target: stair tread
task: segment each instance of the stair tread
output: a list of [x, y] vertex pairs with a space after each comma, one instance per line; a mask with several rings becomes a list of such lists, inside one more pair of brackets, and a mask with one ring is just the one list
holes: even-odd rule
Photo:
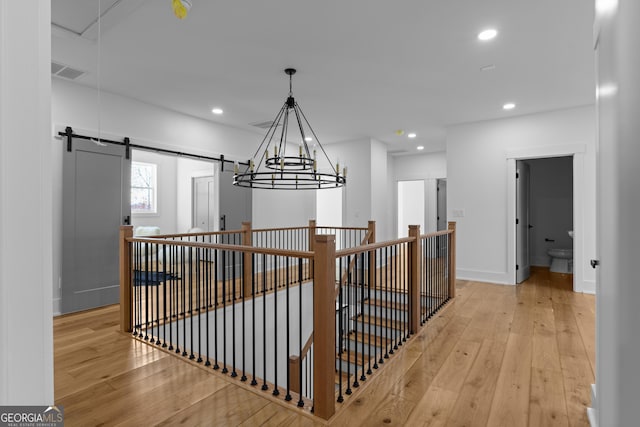
[[361, 322], [371, 325], [380, 326], [383, 328], [389, 328], [399, 330], [404, 330], [407, 326], [407, 322], [403, 319], [396, 319], [398, 318], [390, 319], [370, 316], [368, 315], [362, 315], [352, 319]]

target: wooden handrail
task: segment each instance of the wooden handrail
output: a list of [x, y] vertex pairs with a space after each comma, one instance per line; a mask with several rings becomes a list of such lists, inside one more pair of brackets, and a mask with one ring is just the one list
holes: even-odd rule
[[313, 343], [313, 331], [310, 336], [301, 351], [300, 358], [301, 361], [305, 359]]
[[240, 229], [238, 230], [230, 230], [210, 232], [202, 232], [182, 233], [168, 234], [164, 234], [149, 236], [143, 236], [148, 237], [156, 239], [163, 239], [179, 237], [205, 236], [216, 235], [221, 235], [240, 234], [244, 231]]
[[411, 242], [416, 239], [411, 237], [401, 238], [401, 239], [385, 241], [371, 244], [338, 250], [336, 252], [336, 257], [341, 257], [358, 254], [381, 248], [398, 244]]
[[435, 237], [452, 233], [452, 230], [448, 229], [447, 230], [443, 230], [427, 234], [420, 235], [421, 240], [422, 239], [426, 238]]
[[135, 242], [148, 243], [162, 245], [167, 245], [193, 247], [205, 249], [215, 249], [233, 251], [255, 253], [312, 259], [314, 255], [314, 252], [304, 251], [298, 251], [282, 249], [278, 249], [264, 248], [252, 246], [236, 245], [212, 243], [185, 241], [180, 241], [157, 239], [152, 239], [146, 236], [144, 237], [133, 237], [125, 239], [128, 242]]

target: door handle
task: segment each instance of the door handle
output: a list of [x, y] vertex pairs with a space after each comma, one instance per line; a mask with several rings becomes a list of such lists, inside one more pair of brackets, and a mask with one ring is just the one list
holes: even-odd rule
[[225, 231], [226, 229], [226, 215], [223, 215], [220, 217], [221, 225], [220, 227], [221, 231]]
[[599, 260], [592, 259], [591, 261], [590, 259], [590, 263], [591, 267], [595, 269], [600, 263]]

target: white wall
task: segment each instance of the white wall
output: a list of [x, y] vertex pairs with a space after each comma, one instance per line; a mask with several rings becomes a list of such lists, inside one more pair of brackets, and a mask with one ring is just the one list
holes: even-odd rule
[[[512, 198], [515, 202], [515, 158], [544, 157], [545, 152], [555, 156], [578, 150], [579, 167], [574, 169], [584, 191], [573, 195], [579, 208], [575, 210], [575, 290], [594, 292], [595, 276], [587, 260], [595, 258], [595, 144], [594, 107], [583, 107], [525, 116], [453, 126], [448, 129], [447, 144], [447, 200], [448, 218], [457, 222], [457, 273], [460, 278], [508, 284], [513, 284], [515, 280], [515, 203], [508, 203]], [[464, 217], [454, 217], [454, 211], [463, 213]]]
[[[397, 200], [397, 181], [422, 180], [425, 182], [425, 208], [424, 212], [425, 216], [424, 222], [425, 226], [421, 231], [424, 234], [437, 231], [437, 179], [447, 178], [447, 156], [446, 152], [418, 154], [403, 156], [397, 156], [392, 158], [394, 173], [389, 176], [392, 181], [395, 188], [392, 198], [394, 207]], [[394, 212], [394, 216], [397, 224], [397, 212]]]
[[398, 198], [397, 207], [398, 225], [397, 238], [403, 238], [408, 236], [408, 229], [409, 225], [420, 225], [420, 229], [424, 231], [425, 211], [425, 182], [422, 180], [412, 180], [410, 181], [398, 181], [397, 186]]
[[[526, 161], [530, 167], [530, 201], [529, 205], [530, 215], [529, 223], [534, 226], [530, 230], [530, 259], [531, 265], [540, 266], [550, 266], [550, 258], [547, 253], [550, 248], [573, 248], [573, 241], [567, 231], [573, 229], [573, 157], [559, 157], [557, 158], [539, 159]], [[546, 242], [544, 238], [554, 240], [554, 242]]]
[[176, 157], [142, 150], [132, 150], [131, 155], [132, 161], [136, 161], [157, 164], [157, 214], [138, 214], [132, 213], [131, 218], [131, 223], [134, 227], [141, 226], [155, 226], [159, 227], [162, 234], [174, 233], [177, 231], [176, 226], [177, 211], [176, 194], [176, 183], [177, 179], [176, 170]]
[[[131, 143], [216, 157], [222, 154], [229, 160], [246, 161], [254, 152], [262, 137], [261, 133], [253, 133], [181, 114], [132, 99], [102, 91], [99, 105], [97, 90], [58, 79], [48, 77], [52, 82], [51, 110], [55, 132], [70, 126], [77, 132], [97, 136], [99, 130], [102, 137], [112, 139], [130, 138]], [[55, 137], [51, 142], [53, 149], [49, 160], [52, 168], [53, 202], [53, 275], [54, 313], [59, 313], [60, 292], [57, 284], [61, 275], [62, 251], [62, 164], [63, 142]], [[265, 226], [278, 226], [291, 223], [288, 218], [295, 222], [304, 218], [303, 225], [313, 216], [315, 205], [308, 201], [314, 199], [313, 195], [300, 196], [302, 205], [293, 205], [292, 194], [285, 195], [273, 192], [258, 198], [254, 205], [275, 207], [275, 213], [266, 209], [254, 209], [253, 222]], [[176, 231], [182, 231], [186, 223], [183, 208], [184, 183], [180, 183], [181, 199], [177, 208], [175, 223]], [[188, 214], [190, 225], [190, 205], [189, 201]], [[295, 207], [291, 211], [286, 208], [290, 206]]]
[[252, 208], [253, 212], [252, 227], [256, 229], [259, 228], [264, 228], [300, 226], [307, 226], [310, 219], [315, 219], [316, 207], [316, 199], [315, 190], [301, 190], [297, 191], [285, 190], [276, 190], [254, 189], [252, 192]]
[[640, 170], [638, 163], [640, 152], [638, 141], [640, 129], [640, 51], [637, 44], [640, 39], [640, 2], [633, 0], [620, 0], [616, 2], [597, 2], [614, 8], [596, 14], [595, 30], [599, 40], [597, 49], [598, 85], [601, 89], [598, 104], [599, 141], [598, 146], [599, 173], [598, 184], [598, 244], [600, 264], [597, 288], [596, 309], [596, 392], [590, 419], [593, 427], [624, 426], [636, 426], [640, 417], [638, 398], [640, 394], [640, 341], [637, 334], [640, 329], [640, 292], [638, 268], [638, 249], [640, 245], [640, 228], [637, 223], [640, 216]]
[[[389, 188], [388, 183], [389, 179], [387, 166], [388, 158], [386, 145], [376, 140], [371, 140], [370, 174], [371, 196], [371, 219], [376, 220], [376, 240], [379, 241], [389, 240], [395, 238], [395, 229], [393, 226], [393, 218], [397, 209], [395, 201], [392, 197], [393, 193], [389, 193]], [[362, 225], [366, 226], [366, 222]]]
[[349, 141], [325, 146], [325, 150], [329, 156], [334, 162], [338, 161], [348, 168], [347, 175], [347, 183], [344, 189], [344, 226], [353, 227], [366, 226], [368, 221], [373, 219], [371, 209], [371, 139], [364, 139]]
[[3, 2], [0, 6], [0, 405], [54, 405], [53, 368], [52, 280], [52, 224], [51, 220], [52, 198], [50, 133], [51, 129], [51, 84], [50, 71], [51, 49], [51, 4], [47, 1], [22, 1], [18, 2]]

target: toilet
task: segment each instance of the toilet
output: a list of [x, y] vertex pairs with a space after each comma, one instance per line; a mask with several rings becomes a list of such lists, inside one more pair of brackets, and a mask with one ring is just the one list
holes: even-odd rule
[[550, 269], [551, 272], [573, 274], [573, 249], [549, 249], [548, 254], [551, 258], [551, 262]]

